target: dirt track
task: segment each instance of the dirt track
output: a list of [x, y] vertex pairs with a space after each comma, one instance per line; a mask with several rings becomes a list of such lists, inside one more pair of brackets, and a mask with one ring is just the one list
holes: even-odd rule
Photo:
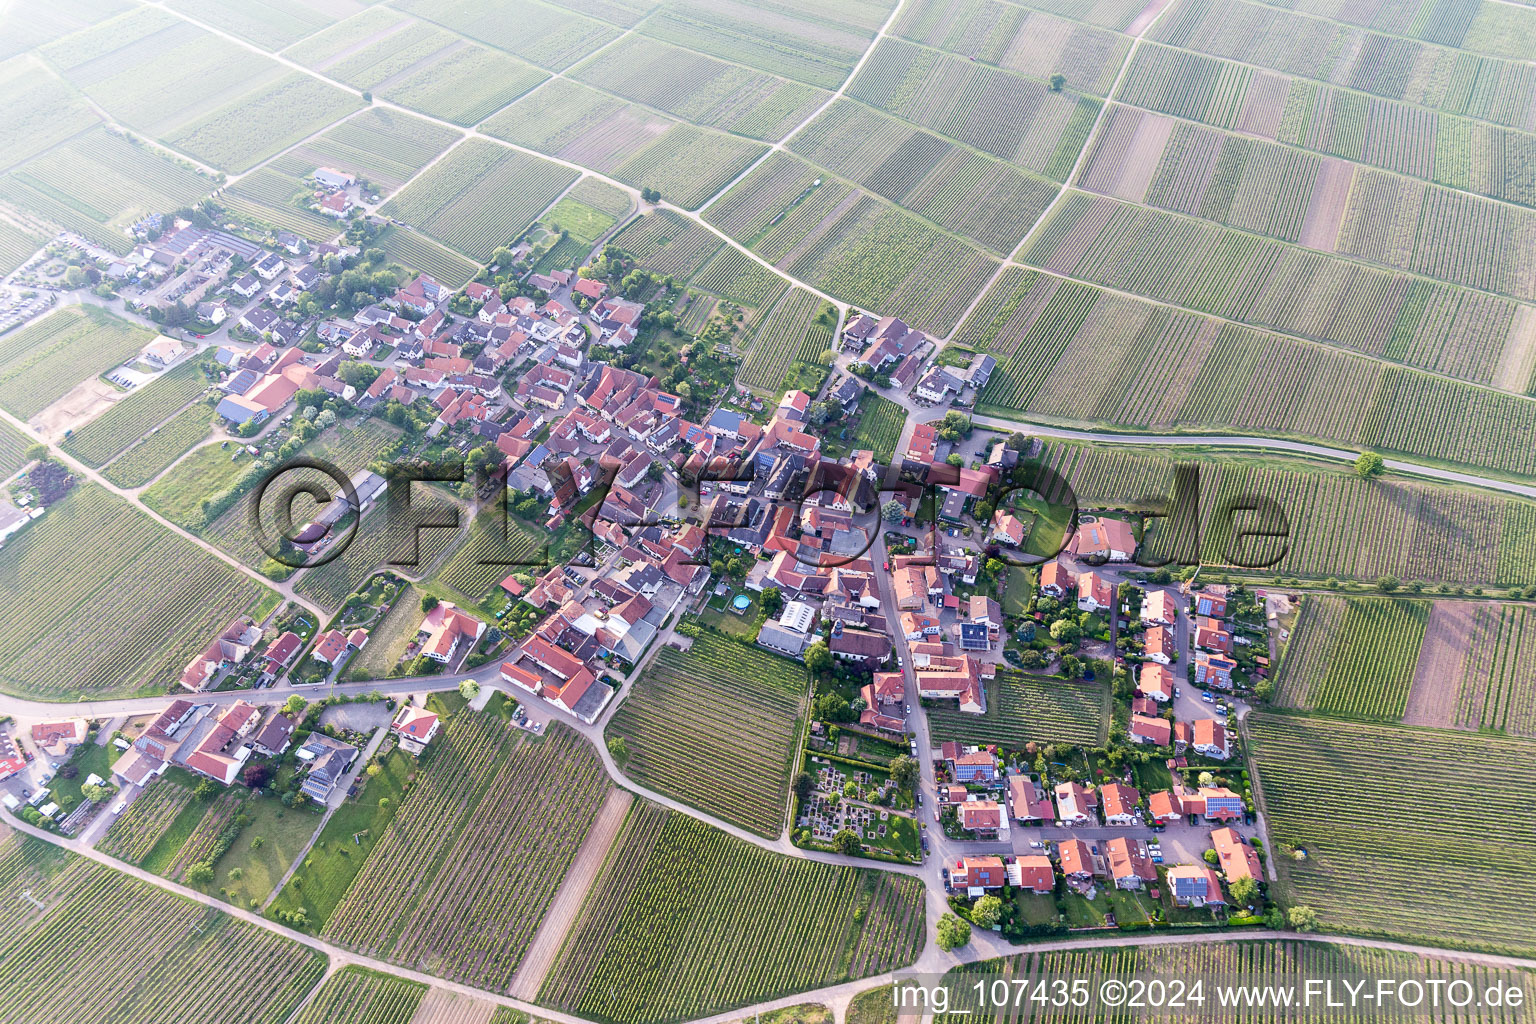
[[[518, 969], [510, 994], [517, 998], [533, 999], [539, 991], [590, 888], [595, 881], [610, 848], [625, 820], [634, 795], [616, 787], [610, 791], [591, 828], [574, 858], [567, 873], [529, 946], [528, 952]], [[427, 1024], [419, 1020], [413, 1024]]]
[[1453, 722], [1457, 699], [1474, 626], [1476, 603], [1464, 601], [1437, 601], [1433, 605], [1425, 631], [1425, 636], [1403, 717], [1404, 724], [1450, 728]]
[[473, 999], [462, 994], [433, 986], [427, 993], [409, 1024], [489, 1024], [497, 1005], [487, 1001]]
[[1330, 158], [1324, 160], [1317, 176], [1302, 227], [1299, 240], [1301, 245], [1326, 252], [1334, 252], [1346, 204], [1354, 177], [1355, 166], [1345, 161]]

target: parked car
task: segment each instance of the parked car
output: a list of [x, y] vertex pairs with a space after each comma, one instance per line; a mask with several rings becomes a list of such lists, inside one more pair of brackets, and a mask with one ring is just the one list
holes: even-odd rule
[[1044, 844], [1039, 841], [1032, 841], [1029, 846], [1033, 849], [1044, 849]]
[[1201, 696], [1201, 700], [1206, 703], [1214, 704], [1215, 700], [1213, 696], [1208, 692], [1202, 692]]

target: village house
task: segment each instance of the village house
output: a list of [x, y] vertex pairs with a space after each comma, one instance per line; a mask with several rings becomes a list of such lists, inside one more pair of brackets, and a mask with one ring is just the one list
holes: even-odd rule
[[1232, 827], [1222, 827], [1212, 831], [1211, 836], [1213, 846], [1218, 856], [1218, 862], [1229, 883], [1241, 878], [1250, 878], [1256, 881], [1262, 880], [1262, 867], [1256, 850]]
[[951, 884], [953, 888], [966, 891], [968, 895], [980, 895], [987, 889], [995, 889], [1003, 887], [1007, 882], [1006, 874], [1002, 858], [995, 856], [965, 857], [958, 860], [951, 872]]
[[1220, 653], [1215, 653], [1199, 649], [1195, 654], [1195, 683], [1208, 688], [1227, 690], [1233, 688], [1231, 675], [1237, 666], [1235, 660]]
[[1078, 593], [1077, 606], [1080, 610], [1094, 612], [1111, 609], [1114, 599], [1114, 586], [1106, 577], [1098, 573], [1090, 571], [1082, 574], [1077, 580]]
[[1198, 753], [1220, 760], [1227, 760], [1231, 754], [1229, 737], [1225, 725], [1212, 719], [1201, 718], [1193, 722], [1193, 749]]
[[256, 730], [260, 715], [256, 707], [240, 699], [218, 718], [215, 724], [183, 760], [188, 769], [226, 786], [233, 783], [241, 767], [250, 757], [252, 749], [249, 745], [239, 742]]
[[1067, 879], [1079, 882], [1087, 882], [1102, 872], [1089, 846], [1084, 840], [1074, 838], [1057, 842], [1057, 855], [1062, 874]]
[[[992, 528], [989, 539], [993, 542], [1019, 548], [1023, 543], [1025, 538], [1025, 530], [1023, 522], [1011, 513], [998, 509], [993, 515]], [[1042, 591], [1044, 588], [1044, 579], [1042, 573]]]
[[989, 784], [995, 781], [997, 777], [996, 757], [985, 749], [971, 752], [963, 753], [951, 759], [951, 763], [955, 780], [962, 783], [974, 783]]
[[1009, 796], [1012, 817], [1023, 825], [1038, 825], [1054, 821], [1055, 815], [1051, 800], [1032, 776], [1020, 774], [1009, 776]]
[[1080, 525], [1069, 544], [1068, 551], [1079, 558], [1088, 561], [1126, 562], [1134, 556], [1137, 545], [1132, 527], [1121, 519], [1099, 518], [1093, 522]]
[[1173, 673], [1163, 665], [1149, 662], [1141, 665], [1138, 671], [1138, 689], [1144, 697], [1160, 704], [1166, 704], [1173, 700], [1175, 683]]
[[441, 722], [437, 714], [408, 703], [401, 706], [391, 724], [391, 731], [402, 748], [408, 752], [417, 755], [421, 754], [440, 730]]
[[479, 639], [487, 627], [484, 622], [459, 610], [455, 604], [441, 601], [428, 611], [420, 626], [421, 644], [421, 653], [430, 659], [443, 663], [450, 663], [461, 645], [467, 643], [471, 648]]
[[1099, 789], [1100, 804], [1105, 824], [1130, 826], [1140, 822], [1137, 810], [1140, 798], [1138, 791], [1132, 787], [1116, 781], [1104, 783]]
[[1143, 636], [1144, 654], [1150, 661], [1162, 666], [1168, 665], [1174, 660], [1176, 652], [1174, 634], [1169, 628], [1154, 624], [1146, 630]]
[[1128, 735], [1132, 742], [1146, 745], [1165, 746], [1169, 745], [1172, 737], [1172, 726], [1166, 719], [1133, 713], [1130, 717]]
[[75, 747], [85, 742], [88, 734], [88, 723], [83, 717], [60, 721], [39, 723], [32, 726], [30, 732], [33, 743], [47, 756], [54, 759], [67, 758]]
[[327, 804], [360, 752], [356, 747], [320, 732], [314, 732], [295, 753], [301, 763], [307, 764], [308, 769], [301, 785], [301, 793], [318, 803]]
[[995, 800], [971, 799], [957, 807], [958, 817], [961, 827], [978, 839], [998, 837], [1000, 833], [1006, 835], [1007, 829], [1003, 810]]
[[1143, 840], [1124, 837], [1116, 837], [1106, 841], [1103, 845], [1108, 868], [1108, 877], [1112, 879], [1117, 888], [1125, 890], [1141, 890], [1143, 884], [1157, 881], [1157, 869], [1148, 852], [1147, 845]]
[[207, 648], [188, 663], [180, 677], [180, 684], [188, 690], [195, 692], [203, 690], [212, 684], [222, 670], [242, 663], [249, 655], [254, 645], [261, 639], [261, 630], [247, 617], [242, 617], [231, 623]]
[[1145, 595], [1140, 609], [1139, 618], [1144, 624], [1172, 627], [1177, 620], [1177, 603], [1173, 592], [1169, 590], [1153, 590]]
[[1174, 900], [1179, 906], [1198, 907], [1210, 904], [1225, 904], [1219, 880], [1214, 870], [1206, 864], [1185, 864], [1168, 868], [1167, 877]]
[[1055, 798], [1057, 807], [1056, 820], [1058, 825], [1071, 826], [1097, 823], [1098, 798], [1092, 789], [1086, 788], [1075, 782], [1062, 782], [1055, 787]]
[[1039, 589], [1041, 593], [1059, 600], [1064, 598], [1069, 591], [1075, 590], [1076, 582], [1069, 571], [1061, 562], [1053, 560], [1044, 564], [1041, 569]]
[[1048, 895], [1054, 891], [1056, 879], [1054, 867], [1049, 857], [1043, 854], [1033, 854], [1017, 857], [1009, 867], [1010, 883], [1015, 887], [1040, 895]]

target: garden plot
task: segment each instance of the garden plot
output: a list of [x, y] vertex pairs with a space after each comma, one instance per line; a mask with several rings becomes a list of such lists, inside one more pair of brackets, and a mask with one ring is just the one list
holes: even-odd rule
[[211, 192], [213, 181], [145, 146], [104, 130], [92, 130], [24, 164], [0, 183], [0, 194], [19, 207], [80, 234], [113, 251], [125, 252], [133, 240], [125, 232], [129, 225], [146, 215], [177, 209], [195, 202]]
[[381, 190], [394, 191], [416, 174], [435, 157], [461, 138], [453, 129], [383, 107], [371, 107], [297, 147], [289, 155], [314, 167], [327, 166], [351, 172], [370, 181]]
[[619, 29], [581, 15], [533, 0], [403, 0], [397, 5], [404, 11], [510, 53], [539, 66], [556, 71], [563, 70], [619, 36]]
[[1095, 141], [1084, 166], [1081, 181], [1083, 189], [1141, 203], [1162, 160], [1165, 148], [1176, 124], [1172, 119], [1115, 104], [1106, 119], [1103, 130]]
[[933, 0], [903, 7], [892, 32], [903, 38], [1040, 79], [1060, 71], [1074, 89], [1100, 96], [1106, 96], [1131, 42], [1119, 33], [1080, 23], [1078, 11], [1062, 18], [1039, 10], [1027, 10], [999, 0]]
[[750, 350], [737, 376], [740, 383], [765, 395], [781, 394], [796, 362], [821, 365], [822, 354], [832, 346], [836, 314], [812, 293], [798, 286], [785, 290], [763, 318], [750, 341]]
[[153, 333], [98, 307], [79, 305], [62, 308], [0, 338], [0, 405], [19, 418], [31, 418], [81, 383], [130, 359], [155, 338]]
[[953, 740], [965, 743], [998, 743], [1011, 750], [1022, 749], [1028, 742], [1094, 745], [1104, 742], [1108, 730], [1109, 691], [1101, 681], [1067, 681], [1000, 668], [995, 681], [987, 684], [987, 711], [984, 715], [967, 714], [942, 701], [927, 709], [935, 743]]
[[[123, 125], [172, 142], [184, 127], [242, 97], [259, 91], [284, 78], [281, 64], [195, 26], [162, 9], [139, 6], [40, 51], [71, 82]], [[333, 89], [311, 80], [316, 96]], [[261, 126], [255, 136], [259, 142], [270, 141], [269, 137]], [[304, 116], [302, 111], [290, 110], [288, 116]], [[248, 163], [228, 170], [244, 170]]]
[[739, 840], [690, 817], [637, 800], [627, 824], [539, 996], [540, 1002], [609, 1024], [637, 1020], [686, 1020], [800, 991], [878, 974], [909, 964], [925, 944], [922, 882], [900, 874], [784, 857]]
[[[218, 632], [261, 600], [266, 589], [96, 486], [78, 483], [68, 496], [0, 551], [0, 569], [12, 583], [0, 595], [0, 610], [32, 619], [42, 616], [56, 625], [47, 631], [20, 631], [0, 644], [0, 682], [8, 692], [55, 700], [160, 692]], [[115, 623], [109, 633], [97, 628], [102, 620]], [[36, 672], [38, 664], [54, 666], [48, 673]]]
[[806, 698], [806, 674], [801, 666], [701, 628], [686, 653], [664, 647], [609, 722], [605, 735], [623, 739], [629, 751], [622, 770], [640, 783], [756, 833], [776, 837], [783, 827], [789, 778]]
[[657, 273], [679, 279], [688, 279], [705, 265], [722, 244], [718, 236], [694, 222], [665, 209], [660, 209], [633, 220], [613, 240], [614, 245], [633, 256], [642, 266]]
[[1347, 599], [1320, 597], [1308, 602], [1288, 649], [1278, 688], [1282, 700], [1293, 706], [1363, 717], [1402, 719], [1419, 660], [1430, 605], [1424, 602], [1373, 598]]
[[20, 163], [89, 127], [98, 120], [82, 98], [48, 72], [40, 62], [30, 55], [20, 55], [0, 63], [0, 135], [8, 140], [5, 155], [0, 158], [0, 168]]
[[477, 123], [549, 77], [546, 72], [506, 54], [469, 43], [454, 33], [380, 9], [373, 9], [308, 40], [288, 55], [354, 88], [371, 91], [412, 109], [466, 126]]
[[999, 255], [1009, 254], [1059, 190], [1055, 184], [854, 103], [841, 99], [793, 138], [790, 148], [796, 153], [945, 228], [956, 232]]
[[1481, 610], [1478, 602], [1438, 601], [1433, 603], [1426, 623], [1423, 643], [1402, 720], [1407, 725], [1446, 727], [1451, 726], [1456, 710], [1458, 689], [1463, 676]]
[[481, 127], [486, 133], [599, 171], [635, 187], [655, 188], [669, 201], [693, 209], [724, 186], [765, 150], [761, 144], [720, 132], [706, 130], [673, 119], [565, 78], [541, 86], [538, 93], [511, 106]]
[[214, 112], [165, 136], [169, 143], [213, 165], [234, 172], [243, 172], [363, 106], [361, 100], [334, 86], [296, 72], [265, 87], [254, 89]]
[[[1484, 735], [1256, 712], [1245, 720], [1274, 858], [1290, 901], [1311, 907], [1327, 930], [1528, 955], [1536, 946], [1526, 922], [1519, 881], [1536, 847], [1528, 831], [1508, 827], [1527, 814], [1524, 783], [1536, 769], [1536, 744]], [[1437, 884], [1449, 862], [1478, 865], [1481, 898], [1469, 901], [1463, 892]], [[1304, 851], [1304, 859], [1283, 856], [1293, 850]]]
[[171, 0], [168, 6], [197, 20], [247, 40], [263, 49], [276, 51], [362, 9], [360, 0], [207, 0]]
[[114, 460], [103, 470], [103, 475], [115, 485], [128, 488], [140, 487], [148, 483], [177, 459], [207, 437], [216, 414], [207, 404], [196, 403], [157, 428], [142, 441]]
[[493, 251], [517, 238], [539, 214], [575, 181], [578, 172], [483, 140], [470, 139], [451, 151], [381, 208], [386, 215], [405, 221], [440, 242], [480, 263], [488, 262]]
[[429, 761], [321, 933], [327, 939], [465, 984], [505, 992], [543, 915], [594, 818], [608, 786], [608, 778], [590, 745], [578, 735], [556, 724], [543, 739], [533, 739], [493, 714], [464, 709], [454, 715], [430, 752]]
[[329, 976], [295, 1019], [293, 1024], [410, 1024], [429, 991], [428, 986], [354, 965], [347, 965]]
[[[795, 278], [813, 284], [846, 301], [904, 319], [913, 326], [940, 335], [946, 334], [995, 269], [998, 261], [873, 196], [835, 181], [824, 181], [815, 167], [786, 155], [763, 165], [734, 186], [708, 212], [713, 223], [735, 227], [732, 236]], [[751, 195], [759, 183], [768, 183], [771, 198]]]
[[701, 126], [712, 127], [766, 141], [776, 141], [806, 118], [828, 95], [822, 90], [745, 68], [639, 35], [632, 35], [608, 48], [572, 72], [575, 78]]
[[[9, 955], [0, 970], [0, 1014], [12, 1019], [118, 1021], [137, 1019], [148, 1002], [168, 1019], [193, 1024], [269, 1024], [286, 1019], [324, 974], [327, 957], [288, 938], [51, 845], [8, 832], [0, 844], [0, 875], [9, 887], [48, 908], [47, 914], [35, 913], [27, 902], [6, 911]], [[102, 920], [142, 919], [135, 942], [125, 944]], [[86, 962], [114, 965], [105, 972], [78, 970]]]
[[882, 40], [849, 88], [849, 96], [1054, 181], [1063, 182], [1084, 145], [1102, 102], [1072, 91], [1052, 92], [1044, 81], [1024, 77], [891, 38]]
[[646, 35], [727, 61], [828, 89], [837, 89], [852, 71], [873, 33], [866, 27], [846, 23], [839, 5], [817, 7], [813, 15], [784, 5], [767, 8], [736, 0], [673, 0], [647, 18], [642, 29]]
[[93, 468], [100, 466], [117, 454], [140, 440], [149, 430], [167, 419], [208, 389], [209, 382], [197, 361], [187, 360], [155, 380], [130, 393], [89, 424], [75, 430], [61, 447]]

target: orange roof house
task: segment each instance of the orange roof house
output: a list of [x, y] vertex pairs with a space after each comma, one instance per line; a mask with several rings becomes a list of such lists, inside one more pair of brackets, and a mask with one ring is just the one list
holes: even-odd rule
[[1069, 545], [1069, 551], [1078, 557], [1089, 560], [1129, 561], [1135, 553], [1137, 545], [1131, 525], [1118, 519], [1101, 518], [1094, 522], [1080, 525]]
[[1044, 855], [1026, 855], [1017, 858], [1016, 863], [1019, 887], [1026, 889], [1037, 894], [1048, 894], [1054, 890], [1055, 882], [1054, 868], [1049, 857]]
[[969, 831], [997, 831], [1002, 825], [1003, 812], [997, 802], [990, 800], [971, 800], [959, 806], [959, 818], [961, 827]]
[[1094, 861], [1087, 843], [1080, 839], [1069, 839], [1058, 843], [1058, 855], [1063, 875], [1072, 878], [1090, 878], [1095, 874]]
[[1168, 746], [1171, 740], [1172, 726], [1167, 720], [1144, 715], [1131, 714], [1128, 734], [1130, 739], [1137, 743], [1161, 746]]
[[1132, 787], [1119, 782], [1112, 781], [1104, 784], [1099, 790], [1100, 802], [1106, 824], [1130, 825], [1136, 822], [1140, 794]]
[[1211, 835], [1213, 846], [1217, 852], [1220, 866], [1229, 881], [1234, 881], [1240, 878], [1250, 878], [1258, 880], [1262, 877], [1262, 870], [1256, 850], [1232, 827], [1223, 827], [1213, 831]]
[[1109, 877], [1113, 879], [1117, 888], [1126, 889], [1140, 889], [1143, 883], [1155, 881], [1157, 877], [1156, 866], [1148, 854], [1145, 841], [1125, 837], [1116, 837], [1105, 842], [1104, 849], [1109, 868]]
[[952, 872], [951, 884], [956, 888], [1001, 888], [1006, 882], [1005, 868], [1000, 857], [988, 856], [984, 857], [966, 857], [959, 860]]
[[407, 703], [400, 708], [391, 725], [391, 731], [403, 749], [419, 755], [437, 734], [441, 726], [441, 722], [437, 714]]
[[419, 631], [427, 635], [421, 644], [421, 653], [434, 660], [445, 663], [450, 661], [463, 641], [468, 640], [471, 645], [482, 635], [486, 627], [484, 622], [463, 612], [452, 603], [442, 602], [433, 607], [424, 618]]

